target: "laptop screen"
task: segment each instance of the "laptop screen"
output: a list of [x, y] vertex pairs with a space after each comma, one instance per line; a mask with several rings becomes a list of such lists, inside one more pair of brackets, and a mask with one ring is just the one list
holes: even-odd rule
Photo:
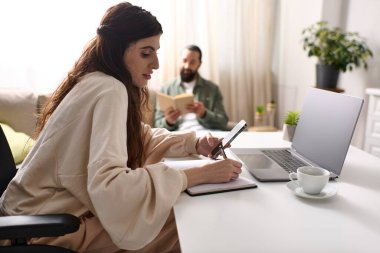
[[318, 164], [339, 176], [354, 132], [354, 131], [363, 103], [363, 99], [314, 88], [309, 88], [306, 95], [300, 117], [293, 139], [292, 148], [311, 161]]

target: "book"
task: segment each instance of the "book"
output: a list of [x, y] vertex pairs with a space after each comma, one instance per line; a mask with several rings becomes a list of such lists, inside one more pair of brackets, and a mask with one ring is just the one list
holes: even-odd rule
[[174, 96], [172, 96], [159, 92], [157, 92], [157, 100], [161, 111], [164, 111], [171, 106], [175, 109], [177, 109], [183, 113], [181, 114], [186, 113], [186, 109], [187, 105], [193, 103], [194, 101], [194, 95], [192, 94], [185, 93]]
[[[253, 188], [257, 187], [256, 183], [252, 180], [247, 178], [240, 175], [236, 180], [232, 180], [228, 182], [224, 183], [206, 184], [202, 184], [194, 186], [187, 188], [185, 192], [191, 196], [196, 196], [208, 194], [212, 194], [224, 192], [240, 190]], [[198, 159], [200, 160], [193, 159], [188, 160], [165, 160], [164, 162], [169, 168], [176, 169], [185, 169], [193, 167], [201, 166], [205, 164], [214, 161], [209, 159]]]

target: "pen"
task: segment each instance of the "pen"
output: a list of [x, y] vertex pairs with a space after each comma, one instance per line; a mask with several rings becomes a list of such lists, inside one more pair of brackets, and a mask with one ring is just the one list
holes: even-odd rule
[[227, 158], [226, 154], [222, 145], [220, 145], [221, 150], [220, 148], [220, 150], [224, 159], [228, 159]]

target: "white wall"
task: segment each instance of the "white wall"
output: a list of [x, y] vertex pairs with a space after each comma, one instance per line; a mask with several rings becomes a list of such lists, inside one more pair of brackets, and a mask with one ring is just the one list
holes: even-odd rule
[[[315, 86], [315, 67], [316, 59], [308, 58], [300, 43], [302, 29], [320, 20], [325, 20], [334, 26], [340, 26], [347, 31], [356, 32], [367, 39], [367, 43], [374, 53], [374, 58], [369, 61], [369, 70], [357, 69], [349, 73], [342, 73], [339, 80], [339, 87], [345, 90], [345, 94], [366, 98], [365, 92], [365, 88], [370, 87], [380, 87], [380, 59], [378, 58], [380, 54], [380, 29], [377, 28], [380, 23], [380, 16], [378, 12], [380, 9], [380, 1], [376, 0], [288, 0], [286, 1], [281, 1], [281, 11], [280, 15], [281, 31], [279, 37], [277, 61], [278, 59], [278, 66], [275, 72], [278, 86], [279, 116], [279, 124], [284, 114], [287, 110], [300, 110], [302, 105], [304, 93], [307, 87]], [[366, 102], [364, 107], [353, 138], [352, 144], [361, 148], [363, 147], [366, 107]]]
[[280, 1], [280, 18], [279, 23], [280, 27], [279, 34], [278, 53], [274, 61], [278, 61], [278, 67], [274, 74], [278, 89], [277, 98], [279, 111], [278, 116], [278, 125], [281, 126], [285, 113], [290, 110], [299, 110], [301, 109], [306, 88], [314, 86], [315, 80], [314, 72], [316, 60], [307, 57], [302, 48], [301, 34], [303, 29], [309, 25], [318, 21], [321, 19], [322, 7], [323, 0], [288, 0], [286, 1]]
[[380, 18], [379, 12], [380, 10], [380, 1], [376, 0], [348, 0], [346, 13], [347, 17], [345, 28], [348, 31], [358, 32], [362, 37], [366, 38], [368, 45], [374, 53], [374, 57], [368, 61], [369, 65], [368, 71], [361, 69], [357, 69], [352, 72], [342, 74], [339, 81], [339, 85], [349, 94], [365, 98], [365, 103], [355, 133], [353, 141], [354, 144], [361, 148], [364, 148], [364, 137], [365, 125], [368, 102], [368, 96], [365, 95], [365, 88], [372, 87], [380, 88], [380, 28], [379, 30]]

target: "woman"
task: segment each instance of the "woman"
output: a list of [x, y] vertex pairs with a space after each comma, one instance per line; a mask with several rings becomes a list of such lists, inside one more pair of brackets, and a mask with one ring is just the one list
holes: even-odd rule
[[154, 16], [141, 8], [127, 3], [120, 3], [108, 9], [97, 31], [97, 35], [90, 43], [71, 71], [55, 92], [39, 118], [36, 130], [37, 142], [3, 195], [0, 211], [3, 215], [61, 213], [71, 213], [81, 218], [81, 225], [76, 233], [57, 238], [32, 239], [29, 243], [44, 243], [63, 246], [81, 252], [119, 252], [123, 250], [136, 250], [140, 252], [162, 252], [179, 251], [178, 237], [172, 212], [172, 208], [180, 193], [186, 188], [197, 184], [225, 182], [237, 178], [241, 170], [241, 163], [228, 159], [181, 171], [174, 170], [159, 162], [165, 156], [183, 156], [195, 153], [208, 155], [219, 139], [208, 136], [197, 139], [194, 133], [171, 133], [163, 129], [152, 129], [147, 125], [142, 124], [142, 108], [147, 106], [148, 96], [146, 85], [154, 69], [158, 69], [159, 65], [156, 53], [160, 46], [159, 41], [162, 30], [161, 26]]

